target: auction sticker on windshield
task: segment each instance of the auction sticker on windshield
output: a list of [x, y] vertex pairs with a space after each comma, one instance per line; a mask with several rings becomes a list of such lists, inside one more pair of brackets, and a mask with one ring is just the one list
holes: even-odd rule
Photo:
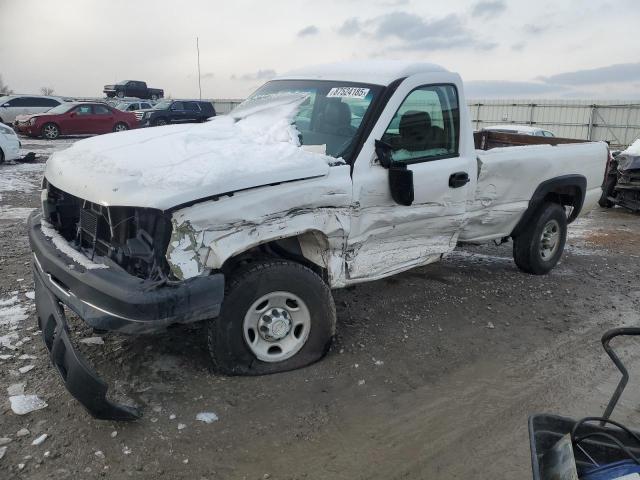
[[333, 87], [328, 93], [326, 97], [331, 98], [337, 97], [338, 98], [351, 98], [364, 99], [367, 95], [371, 89], [366, 88], [354, 87]]

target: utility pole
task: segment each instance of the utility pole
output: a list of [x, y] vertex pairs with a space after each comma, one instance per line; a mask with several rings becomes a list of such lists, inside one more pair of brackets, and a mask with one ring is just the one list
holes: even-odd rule
[[200, 66], [199, 45], [199, 39], [200, 38], [196, 37], [197, 56], [198, 70], [198, 75], [199, 95], [199, 99], [202, 100], [201, 81]]

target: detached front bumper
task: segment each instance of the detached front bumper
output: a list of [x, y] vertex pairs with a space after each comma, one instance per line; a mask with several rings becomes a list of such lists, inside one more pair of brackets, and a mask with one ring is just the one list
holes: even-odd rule
[[95, 269], [85, 269], [55, 247], [54, 243], [42, 233], [40, 226], [41, 216], [35, 212], [29, 218], [28, 224], [30, 245], [33, 252], [33, 264], [37, 317], [47, 347], [51, 353], [51, 360], [62, 376], [68, 390], [94, 416], [101, 419], [128, 420], [138, 417], [139, 413], [129, 407], [115, 404], [106, 399], [107, 386], [93, 371], [79, 353], [74, 350], [62, 305], [67, 306], [93, 328], [130, 333], [141, 333], [159, 330], [171, 324], [192, 322], [218, 316], [224, 293], [224, 279], [222, 274], [193, 278], [175, 285], [160, 286], [132, 276], [123, 270], [114, 267]]

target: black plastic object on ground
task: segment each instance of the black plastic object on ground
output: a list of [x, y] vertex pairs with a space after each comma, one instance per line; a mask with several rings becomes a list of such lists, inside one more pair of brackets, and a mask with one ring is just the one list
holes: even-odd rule
[[[635, 457], [640, 459], [640, 443], [636, 437], [640, 437], [639, 432], [628, 432], [616, 426], [606, 425], [603, 420], [608, 419], [616, 405], [628, 381], [628, 372], [610, 345], [612, 339], [619, 336], [640, 336], [640, 328], [620, 328], [607, 331], [602, 338], [603, 347], [621, 373], [622, 377], [608, 405], [602, 418], [594, 417], [588, 422], [577, 421], [573, 419], [549, 414], [536, 414], [529, 417], [529, 430], [533, 480], [552, 480], [545, 469], [544, 456], [565, 435], [571, 435], [576, 425], [580, 423], [571, 438], [582, 438], [576, 446], [574, 442], [574, 452], [577, 469], [581, 478], [607, 478], [606, 476], [594, 477], [590, 476], [596, 465], [603, 466], [626, 460]], [[594, 420], [600, 424], [593, 424]]]

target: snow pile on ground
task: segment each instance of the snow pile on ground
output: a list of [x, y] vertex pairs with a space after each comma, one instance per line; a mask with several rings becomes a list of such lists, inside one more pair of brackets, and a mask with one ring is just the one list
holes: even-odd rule
[[621, 153], [623, 154], [633, 156], [640, 156], [640, 139], [637, 139], [637, 140], [625, 150]]
[[45, 220], [41, 220], [41, 230], [44, 235], [52, 240], [57, 249], [69, 257], [75, 262], [87, 269], [109, 268], [106, 265], [93, 262], [82, 253], [71, 247], [65, 238], [60, 235], [50, 223]]
[[39, 188], [40, 183], [45, 166], [45, 164], [40, 163], [26, 164], [4, 165], [0, 167], [0, 192], [17, 192], [28, 193]]
[[17, 295], [6, 299], [0, 299], [0, 325], [8, 325], [13, 326], [27, 319], [28, 317], [25, 307], [20, 304]]
[[219, 420], [218, 416], [213, 412], [201, 412], [196, 415], [196, 419], [205, 423], [209, 424], [215, 422]]
[[11, 404], [11, 408], [14, 413], [18, 415], [24, 415], [31, 412], [45, 408], [48, 406], [46, 402], [41, 399], [36, 395], [18, 395], [14, 396], [10, 396], [9, 399]]
[[8, 206], [0, 206], [0, 220], [26, 220], [29, 214], [35, 209], [31, 208], [13, 207], [6, 205]]

